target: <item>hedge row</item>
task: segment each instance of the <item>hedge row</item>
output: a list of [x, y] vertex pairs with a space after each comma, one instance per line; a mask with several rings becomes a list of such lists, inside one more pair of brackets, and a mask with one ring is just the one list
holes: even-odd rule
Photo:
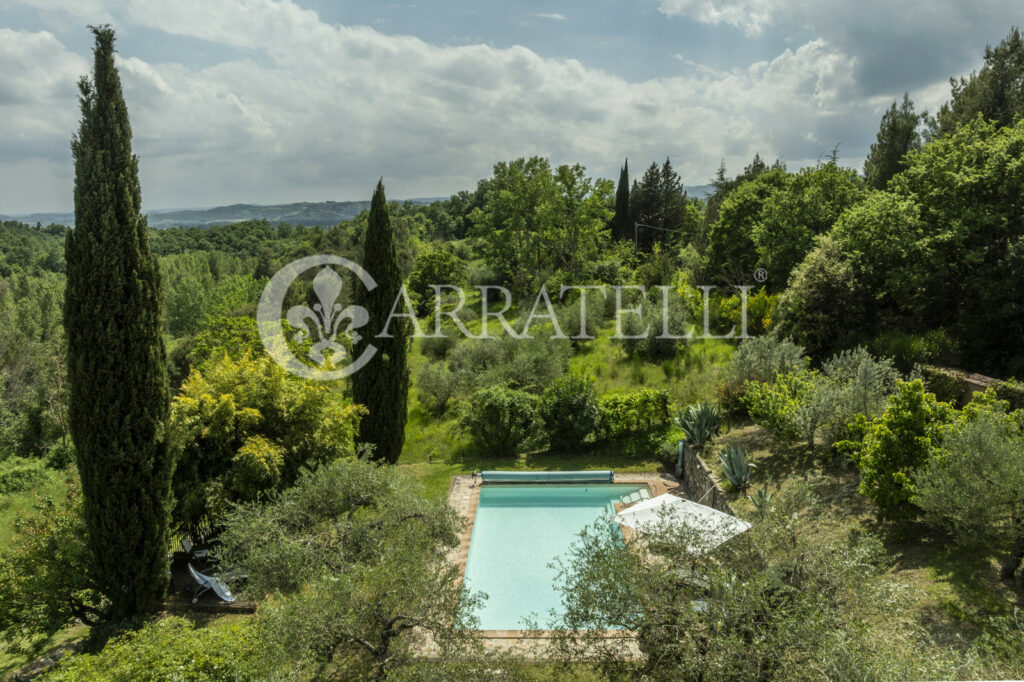
[[962, 371], [930, 365], [922, 365], [921, 372], [923, 381], [928, 391], [935, 394], [937, 401], [955, 404], [959, 403], [966, 387], [966, 376]]

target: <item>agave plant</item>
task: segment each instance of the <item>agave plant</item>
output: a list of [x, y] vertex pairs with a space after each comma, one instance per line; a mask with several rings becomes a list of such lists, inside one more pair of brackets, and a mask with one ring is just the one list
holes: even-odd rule
[[714, 403], [705, 402], [688, 406], [685, 412], [679, 411], [675, 420], [679, 427], [684, 431], [687, 441], [700, 452], [720, 430], [723, 420], [722, 414], [718, 405]]
[[731, 444], [720, 453], [719, 457], [724, 475], [733, 487], [738, 490], [743, 490], [748, 487], [752, 473], [756, 465], [750, 461], [745, 450], [739, 445]]
[[773, 494], [765, 488], [761, 488], [755, 495], [746, 495], [747, 499], [751, 501], [759, 515], [763, 517], [768, 511], [770, 507]]

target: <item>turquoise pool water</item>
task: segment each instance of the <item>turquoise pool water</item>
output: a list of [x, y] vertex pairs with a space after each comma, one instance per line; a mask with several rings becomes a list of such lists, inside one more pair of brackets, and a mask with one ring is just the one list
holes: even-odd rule
[[554, 583], [557, 571], [548, 565], [565, 554], [581, 530], [606, 514], [614, 514], [612, 503], [628, 495], [647, 494], [646, 486], [613, 484], [579, 485], [540, 484], [536, 485], [483, 485], [481, 489], [465, 573], [465, 584], [470, 590], [485, 592], [488, 596], [477, 612], [482, 630], [523, 630], [523, 619], [530, 616], [543, 627], [548, 622], [550, 610], [561, 608], [561, 599]]

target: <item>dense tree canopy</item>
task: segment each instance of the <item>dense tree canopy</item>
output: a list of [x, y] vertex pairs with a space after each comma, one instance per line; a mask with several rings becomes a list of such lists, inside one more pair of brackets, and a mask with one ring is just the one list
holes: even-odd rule
[[714, 279], [732, 283], [748, 283], [758, 263], [759, 257], [753, 238], [753, 229], [762, 219], [768, 199], [777, 191], [784, 191], [792, 181], [791, 176], [781, 169], [760, 172], [753, 178], [740, 184], [728, 192], [717, 211], [718, 218], [710, 227], [707, 251], [709, 260], [708, 271]]
[[814, 237], [828, 231], [843, 212], [859, 200], [863, 192], [862, 182], [853, 170], [840, 167], [833, 161], [814, 167], [806, 168], [794, 175], [783, 191], [772, 192], [765, 201], [760, 219], [753, 227], [752, 237], [758, 256], [758, 266], [766, 269], [768, 286], [776, 292], [785, 288], [791, 272], [813, 246]]
[[672, 166], [670, 158], [666, 158], [661, 166], [653, 162], [638, 181], [634, 181], [629, 200], [630, 210], [634, 221], [639, 223], [636, 237], [639, 250], [649, 251], [655, 243], [667, 242], [674, 244], [678, 241], [688, 242], [698, 235], [699, 219], [687, 198], [681, 178]]

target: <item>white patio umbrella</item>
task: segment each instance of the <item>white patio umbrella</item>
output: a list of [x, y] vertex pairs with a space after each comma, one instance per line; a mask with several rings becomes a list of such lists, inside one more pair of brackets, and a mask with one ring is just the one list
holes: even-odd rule
[[700, 547], [690, 547], [694, 550], [708, 551], [750, 528], [750, 524], [740, 519], [710, 507], [666, 493], [648, 500], [638, 503], [616, 514], [613, 519], [621, 524], [642, 532], [645, 526], [654, 526], [663, 520], [696, 530], [700, 538]]

